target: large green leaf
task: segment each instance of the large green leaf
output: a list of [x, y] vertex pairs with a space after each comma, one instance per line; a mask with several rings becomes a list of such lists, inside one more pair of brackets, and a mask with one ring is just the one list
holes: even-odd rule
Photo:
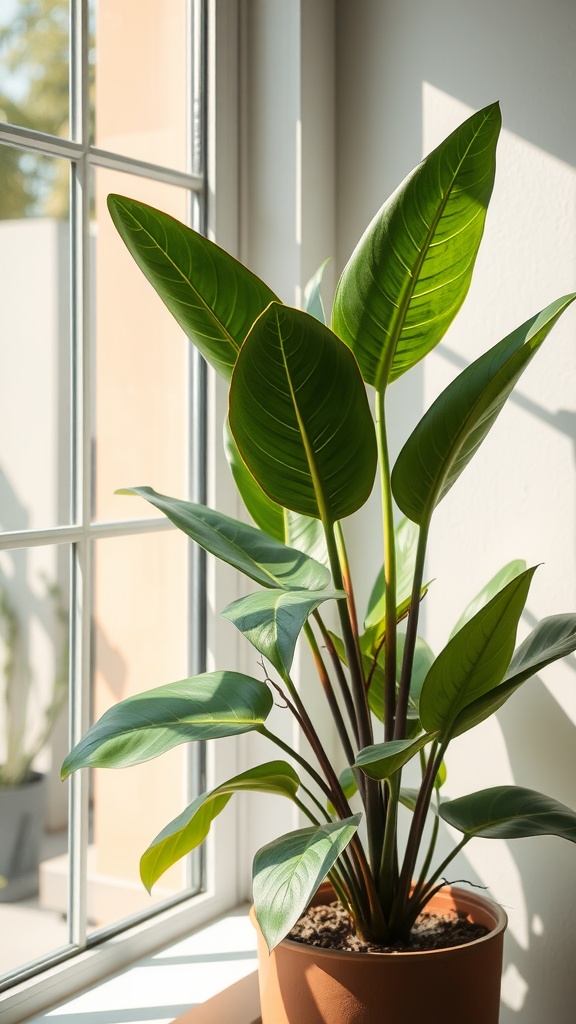
[[304, 912], [311, 898], [357, 830], [362, 815], [358, 814], [350, 818], [316, 827], [307, 827], [283, 836], [260, 849], [255, 856], [253, 868], [253, 893], [256, 916], [270, 952], [283, 939]]
[[245, 596], [233, 602], [223, 610], [222, 615], [233, 623], [262, 655], [275, 667], [282, 677], [290, 672], [297, 640], [308, 617], [324, 600], [345, 598], [345, 593], [341, 591], [273, 591], [269, 590]]
[[299, 789], [300, 781], [294, 769], [285, 761], [277, 760], [253, 768], [231, 779], [212, 790], [201, 794], [179, 815], [159, 833], [142, 856], [140, 863], [140, 872], [143, 883], [149, 892], [156, 881], [168, 868], [203, 842], [208, 834], [212, 822], [224, 808], [234, 793], [242, 791], [261, 792], [293, 798]]
[[470, 838], [475, 837], [506, 839], [522, 838], [543, 835], [554, 835], [576, 843], [576, 813], [568, 807], [536, 791], [514, 786], [500, 786], [481, 791], [440, 804], [439, 813], [443, 819]]
[[501, 685], [473, 702], [461, 711], [456, 720], [452, 735], [457, 736], [479, 724], [502, 707], [523, 683], [549, 664], [566, 656], [576, 650], [576, 614], [567, 613], [548, 617], [542, 620], [515, 652]]
[[117, 492], [125, 494], [136, 494], [144, 498], [161, 511], [181, 530], [207, 551], [236, 568], [264, 587], [300, 590], [317, 590], [325, 588], [330, 582], [330, 574], [327, 568], [296, 549], [290, 548], [255, 528], [204, 506], [159, 494], [149, 487], [135, 487]]
[[109, 195], [108, 205], [113, 222], [135, 261], [189, 338], [213, 367], [226, 379], [230, 378], [239, 349], [254, 321], [276, 296], [260, 279], [213, 242], [166, 214], [142, 203], [119, 195]]
[[389, 778], [412, 759], [424, 746], [435, 738], [435, 734], [424, 734], [415, 739], [394, 740], [368, 746], [359, 751], [355, 761], [355, 767], [361, 768], [364, 773], [371, 778], [379, 781]]
[[505, 566], [485, 585], [467, 606], [450, 634], [450, 638], [456, 634], [466, 622], [468, 622], [479, 609], [486, 605], [491, 598], [503, 588], [506, 584], [526, 570], [526, 562], [522, 560], [513, 560]]
[[461, 306], [468, 290], [494, 180], [496, 144], [502, 120], [497, 103], [475, 113], [433, 151], [405, 180], [380, 210], [363, 236], [344, 271], [337, 288], [333, 314], [333, 329], [355, 352], [365, 380], [381, 390], [421, 359], [439, 342]]
[[248, 469], [240, 455], [238, 448], [229, 428], [228, 418], [224, 426], [224, 450], [238, 491], [250, 515], [258, 527], [268, 535], [281, 542], [286, 541], [285, 510], [277, 503], [272, 501], [262, 490]]
[[531, 568], [514, 579], [485, 606], [478, 611], [448, 643], [433, 663], [424, 682], [420, 696], [419, 707], [420, 718], [424, 729], [430, 732], [439, 731], [450, 732], [460, 712], [471, 703], [501, 684], [512, 657], [518, 623], [524, 607], [535, 568]]
[[465, 369], [438, 397], [418, 424], [401, 451], [392, 473], [392, 489], [399, 507], [410, 519], [419, 524], [428, 521], [434, 508], [453, 485], [488, 433], [520, 376], [562, 313], [574, 300], [576, 293], [559, 299], [513, 332]]
[[328, 329], [307, 313], [272, 303], [254, 325], [240, 352], [231, 382], [229, 419], [231, 429], [243, 459], [262, 488], [274, 501], [301, 514], [333, 522], [351, 514], [364, 504], [372, 490], [377, 460], [375, 430], [363, 382], [352, 352]]
[[151, 759], [184, 742], [213, 739], [241, 734], [257, 728], [264, 723], [273, 705], [271, 692], [265, 683], [237, 672], [220, 671], [207, 673], [152, 689], [128, 698], [112, 707], [90, 728], [65, 759], [61, 771], [62, 779], [79, 768], [91, 766], [114, 768], [128, 767]]

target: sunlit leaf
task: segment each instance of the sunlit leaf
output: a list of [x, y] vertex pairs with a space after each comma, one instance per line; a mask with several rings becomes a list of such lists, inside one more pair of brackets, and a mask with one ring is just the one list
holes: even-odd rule
[[218, 671], [203, 674], [149, 690], [130, 697], [112, 707], [95, 723], [67, 756], [61, 769], [62, 779], [79, 768], [91, 766], [114, 768], [123, 768], [149, 760], [179, 744], [195, 740], [207, 740], [242, 734], [256, 728], [265, 722], [273, 703], [271, 692], [263, 682], [237, 672]]
[[256, 917], [270, 951], [283, 939], [304, 912], [311, 898], [357, 830], [362, 815], [358, 814], [350, 818], [316, 827], [309, 827], [284, 835], [259, 850], [254, 859], [253, 874], [253, 894]]
[[420, 163], [387, 201], [367, 229], [347, 265], [337, 287], [333, 315], [334, 330], [354, 350], [365, 380], [381, 390], [425, 356], [441, 339], [466, 297], [482, 233], [495, 174], [495, 150], [501, 122], [499, 107], [495, 103], [472, 115]]
[[180, 814], [159, 833], [142, 856], [140, 863], [141, 878], [148, 891], [168, 868], [203, 842], [215, 817], [225, 808], [233, 793], [244, 791], [261, 792], [293, 798], [297, 793], [300, 783], [298, 776], [292, 767], [284, 761], [273, 761], [253, 768], [231, 779], [212, 790], [201, 794]]
[[229, 418], [231, 429], [242, 457], [261, 487], [274, 501], [301, 514], [333, 522], [351, 514], [364, 504], [372, 490], [377, 460], [375, 430], [362, 378], [350, 350], [326, 327], [304, 312], [273, 303], [254, 325], [240, 352], [231, 382]]
[[288, 547], [265, 534], [260, 530], [204, 506], [159, 494], [147, 486], [121, 490], [117, 493], [140, 495], [161, 511], [183, 532], [207, 551], [236, 568], [264, 587], [311, 590], [323, 589], [330, 583], [330, 574], [326, 567], [311, 559], [302, 552]]
[[164, 213], [145, 204], [119, 195], [109, 195], [108, 205], [113, 222], [135, 261], [189, 338], [213, 367], [225, 378], [229, 379], [241, 346], [254, 321], [276, 296], [258, 277], [209, 239]]
[[554, 835], [576, 843], [576, 813], [568, 807], [536, 791], [514, 786], [500, 786], [481, 791], [440, 804], [439, 814], [446, 822], [465, 834], [468, 838], [477, 837], [503, 839], [523, 838], [544, 835]]

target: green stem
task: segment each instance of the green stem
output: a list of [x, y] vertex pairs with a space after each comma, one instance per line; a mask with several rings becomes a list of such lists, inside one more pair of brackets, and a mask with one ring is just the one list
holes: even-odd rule
[[387, 804], [386, 819], [382, 859], [379, 882], [379, 894], [385, 917], [389, 917], [392, 905], [394, 893], [397, 882], [397, 826], [400, 780], [401, 773], [397, 772], [389, 781], [389, 791]]
[[417, 800], [413, 816], [400, 875], [392, 916], [396, 925], [403, 920], [408, 902], [408, 898], [419, 849], [436, 777], [440, 769], [447, 744], [446, 740], [440, 747], [437, 740], [433, 745]]
[[[340, 856], [337, 863], [332, 870], [338, 873], [337, 884], [335, 884], [333, 876], [330, 879], [341, 902], [348, 909], [353, 909], [353, 916], [362, 918], [362, 914], [366, 913], [367, 906], [362, 888], [354, 874], [353, 866], [345, 849]], [[293, 801], [305, 817], [315, 825], [320, 826], [320, 822], [316, 817], [297, 796], [292, 796]], [[326, 821], [330, 822], [332, 819], [326, 810], [309, 789], [300, 783], [301, 788], [318, 808]]]
[[[344, 818], [352, 817], [353, 813], [345, 797], [337, 780], [337, 792], [333, 793], [325, 781], [296, 749], [291, 747], [279, 737], [269, 731], [264, 725], [259, 725], [256, 731], [278, 746], [301, 765], [324, 793], [337, 810], [339, 817]], [[362, 845], [358, 836], [354, 835], [348, 847], [355, 865], [358, 876], [363, 881], [372, 920], [376, 921], [378, 927], [381, 915], [375, 885]]]
[[376, 396], [376, 416], [380, 471], [383, 520], [383, 530], [385, 597], [385, 620], [386, 626], [384, 706], [384, 715], [385, 741], [391, 740], [395, 734], [396, 702], [396, 676], [397, 596], [396, 555], [393, 506], [391, 486], [391, 473], [385, 417], [385, 391], [377, 391]]
[[464, 836], [463, 838], [444, 860], [435, 872], [428, 880], [425, 886], [414, 891], [408, 903], [409, 912], [408, 917], [409, 926], [411, 927], [432, 895], [442, 887], [435, 886], [435, 883], [456, 856], [470, 840], [471, 836]]
[[[290, 746], [279, 737], [272, 733], [263, 725], [259, 725], [256, 729], [259, 733], [279, 747], [292, 758], [300, 764], [334, 806], [336, 806], [337, 800], [326, 782], [313, 767], [295, 748]], [[344, 817], [351, 816], [351, 812]]]
[[[364, 747], [373, 744], [373, 734], [358, 641], [358, 636], [354, 633], [347, 599], [337, 600], [337, 606], [351, 681], [351, 689], [356, 719], [358, 726], [360, 746]], [[380, 785], [367, 777], [365, 787], [366, 822], [371, 866], [374, 875], [379, 871], [384, 833]], [[326, 520], [324, 524], [328, 554], [335, 588], [346, 590], [336, 544], [333, 524]]]
[[428, 535], [430, 522], [428, 518], [420, 526], [416, 556], [410, 607], [407, 626], [403, 662], [397, 701], [394, 739], [404, 739], [406, 735], [406, 729], [408, 706], [418, 624], [421, 595]]

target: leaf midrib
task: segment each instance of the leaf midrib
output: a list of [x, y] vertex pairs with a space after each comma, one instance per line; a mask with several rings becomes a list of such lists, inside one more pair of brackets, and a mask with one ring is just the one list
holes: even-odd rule
[[186, 285], [188, 285], [213, 323], [220, 327], [226, 338], [237, 354], [240, 350], [240, 347], [230, 333], [221, 320], [219, 320], [214, 312], [206, 302], [192, 283], [191, 279], [182, 272], [169, 254], [154, 238], [148, 229], [141, 223], [140, 223], [132, 212], [128, 210], [117, 199], [117, 205], [121, 207], [126, 215], [132, 218], [135, 225], [149, 238], [152, 243], [165, 257], [176, 273]]
[[[490, 115], [486, 114], [478, 129], [471, 139], [456, 167], [449, 184], [445, 191], [442, 201], [427, 233], [425, 242], [417, 259], [413, 271], [409, 275], [404, 294], [396, 307], [397, 312], [392, 321], [392, 328], [390, 334], [391, 343], [390, 345], [391, 357], [379, 361], [375, 382], [376, 390], [382, 390], [382, 378], [384, 370], [388, 369], [389, 375], [407, 314], [408, 308], [418, 281], [419, 275], [425, 260], [437, 227], [452, 192], [454, 183], [465, 159], [484, 126], [489, 119]], [[387, 379], [383, 387], [387, 386]]]

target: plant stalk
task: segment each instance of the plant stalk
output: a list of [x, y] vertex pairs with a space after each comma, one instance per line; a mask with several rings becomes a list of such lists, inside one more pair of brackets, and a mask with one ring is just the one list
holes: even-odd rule
[[391, 472], [385, 416], [385, 390], [376, 391], [376, 418], [379, 455], [383, 520], [384, 577], [385, 585], [385, 668], [384, 701], [384, 741], [390, 741], [395, 735], [396, 701], [396, 647], [397, 643], [396, 556], [393, 504], [391, 486]]
[[394, 739], [404, 739], [406, 735], [406, 725], [415, 647], [417, 636], [419, 613], [427, 543], [430, 522], [429, 518], [420, 525], [415, 563], [410, 609], [408, 617], [403, 661], [396, 710], [396, 717], [394, 735]]

